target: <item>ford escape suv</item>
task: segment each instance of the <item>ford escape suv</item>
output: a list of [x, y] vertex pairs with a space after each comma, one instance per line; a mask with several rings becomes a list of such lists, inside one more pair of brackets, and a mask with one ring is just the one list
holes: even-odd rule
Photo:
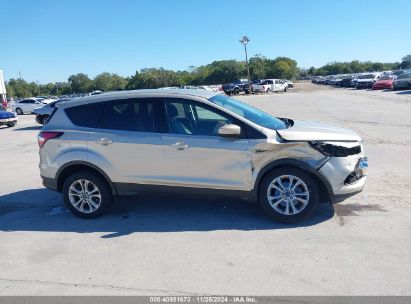
[[76, 215], [86, 218], [93, 218], [102, 214], [117, 195], [128, 195], [150, 191], [166, 193], [178, 192], [199, 195], [226, 195], [251, 199], [259, 202], [263, 209], [276, 220], [284, 222], [296, 222], [311, 216], [318, 202], [337, 202], [362, 190], [366, 180], [367, 161], [360, 138], [355, 132], [328, 124], [277, 118], [241, 102], [216, 92], [197, 90], [143, 90], [120, 92], [86, 97], [59, 103], [38, 136], [40, 151], [40, 172], [44, 186], [62, 193], [66, 205]]

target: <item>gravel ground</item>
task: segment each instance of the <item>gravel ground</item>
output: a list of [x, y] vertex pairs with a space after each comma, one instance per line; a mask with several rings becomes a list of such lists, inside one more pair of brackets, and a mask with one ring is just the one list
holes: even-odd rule
[[0, 295], [54, 295], [58, 294], [81, 295], [194, 295], [198, 294], [261, 295], [411, 295], [411, 210], [411, 195], [408, 187], [411, 183], [411, 91], [394, 92], [342, 89], [336, 89], [308, 83], [298, 83], [290, 93], [238, 97], [277, 116], [328, 122], [354, 129], [363, 137], [370, 164], [368, 183], [364, 192], [335, 206], [321, 205], [311, 220], [295, 226], [280, 225], [267, 218], [257, 206], [244, 201], [228, 200], [186, 200], [175, 198], [161, 199], [147, 198], [119, 200], [110, 215], [94, 220], [82, 220], [74, 217], [64, 208], [60, 195], [43, 188], [38, 172], [38, 151], [36, 136], [40, 129], [32, 115], [21, 116], [15, 128], [0, 128]]

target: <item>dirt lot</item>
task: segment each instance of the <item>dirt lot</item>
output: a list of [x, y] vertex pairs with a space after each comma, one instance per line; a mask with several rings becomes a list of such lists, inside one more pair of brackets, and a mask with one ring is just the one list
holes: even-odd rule
[[36, 135], [40, 129], [31, 115], [21, 116], [17, 127], [0, 129], [0, 295], [33, 294], [39, 295], [70, 294], [185, 295], [189, 294], [305, 295], [411, 295], [411, 196], [409, 188], [411, 182], [411, 92], [376, 92], [365, 90], [337, 89], [303, 83], [288, 93], [256, 96], [241, 96], [243, 100], [281, 117], [324, 121], [355, 129], [363, 136], [370, 166], [368, 183], [364, 192], [336, 206], [322, 205], [311, 220], [296, 226], [286, 226], [270, 221], [256, 205], [242, 201], [228, 200], [136, 199], [124, 199], [118, 202], [110, 214], [97, 220], [81, 220], [66, 212], [59, 194], [43, 189], [38, 172], [38, 151]]

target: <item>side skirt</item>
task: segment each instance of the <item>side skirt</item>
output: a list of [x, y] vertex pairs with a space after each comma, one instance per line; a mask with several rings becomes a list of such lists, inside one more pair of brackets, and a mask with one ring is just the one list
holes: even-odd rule
[[193, 198], [205, 197], [210, 198], [229, 197], [236, 198], [245, 199], [247, 200], [251, 198], [251, 191], [229, 190], [214, 189], [206, 188], [184, 187], [157, 185], [132, 184], [130, 183], [113, 183], [117, 191], [118, 195], [123, 196], [131, 195], [146, 194], [156, 196], [162, 196], [173, 195], [182, 197]]

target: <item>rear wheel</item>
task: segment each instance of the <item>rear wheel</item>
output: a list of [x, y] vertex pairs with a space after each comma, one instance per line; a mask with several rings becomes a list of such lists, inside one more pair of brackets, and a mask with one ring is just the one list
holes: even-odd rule
[[288, 87], [287, 86], [284, 88], [284, 92], [287, 92], [288, 91]]
[[268, 88], [266, 92], [267, 94], [271, 94], [271, 89]]
[[310, 175], [301, 170], [291, 167], [283, 167], [274, 170], [266, 175], [261, 182], [259, 189], [259, 202], [265, 212], [277, 221], [287, 223], [296, 223], [310, 217], [315, 210], [318, 203], [318, 189], [316, 183]]
[[71, 174], [65, 181], [63, 185], [63, 190], [62, 192], [64, 201], [67, 207], [76, 215], [83, 218], [95, 218], [101, 216], [107, 209], [112, 202], [112, 197], [110, 189], [106, 181], [96, 174], [89, 171], [82, 171]]
[[16, 122], [12, 123], [6, 125], [9, 127], [14, 127], [16, 124]]
[[16, 108], [16, 113], [19, 115], [23, 115], [23, 112], [21, 108]]
[[43, 117], [42, 120], [42, 124], [45, 125], [48, 123], [49, 117], [48, 115], [47, 115]]

